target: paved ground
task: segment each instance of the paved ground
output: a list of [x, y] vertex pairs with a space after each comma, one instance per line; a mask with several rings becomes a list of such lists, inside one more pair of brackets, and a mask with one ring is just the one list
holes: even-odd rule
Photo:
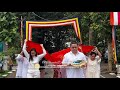
[[[52, 68], [46, 68], [45, 70], [46, 74], [45, 72], [45, 78], [53, 78], [53, 76], [54, 72]], [[6, 78], [15, 78], [16, 72], [16, 66], [13, 66], [12, 70], [13, 69], [12, 73], [13, 72], [14, 73], [9, 74]], [[14, 72], [14, 70], [15, 70], [15, 71]]]
[[[108, 71], [108, 67], [107, 63], [102, 62], [101, 65], [101, 78], [118, 78], [116, 74], [114, 73], [109, 73]], [[45, 77], [46, 78], [53, 78], [53, 73], [54, 73], [53, 69], [49, 68], [45, 69], [46, 72]], [[7, 78], [15, 78], [16, 71], [13, 71], [13, 73], [8, 75]], [[15, 67], [14, 65], [13, 70], [16, 70], [16, 66]]]
[[13, 66], [12, 69], [11, 73], [12, 71], [12, 73], [7, 76], [6, 78], [15, 78], [16, 74], [16, 66]]
[[118, 78], [116, 74], [115, 75], [115, 71], [112, 72], [114, 73], [109, 73], [108, 70], [108, 63], [106, 63], [102, 62], [101, 65], [101, 78]]

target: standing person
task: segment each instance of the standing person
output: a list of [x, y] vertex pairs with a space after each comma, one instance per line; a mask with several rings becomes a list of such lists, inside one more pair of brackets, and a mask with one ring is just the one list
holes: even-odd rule
[[3, 57], [1, 61], [0, 59], [0, 68], [1, 70], [0, 71], [4, 70], [3, 69]]
[[9, 70], [12, 70], [13, 64], [13, 62], [10, 56], [9, 56], [8, 60]]
[[28, 60], [25, 56], [23, 52], [23, 51], [19, 54], [18, 55], [16, 58], [17, 63], [17, 67], [16, 78], [27, 78], [28, 65], [29, 61]]
[[26, 41], [27, 43], [26, 39], [23, 46], [23, 51], [25, 55], [29, 61], [28, 71], [27, 76], [27, 78], [40, 78], [39, 64], [39, 61], [46, 55], [46, 51], [42, 44], [41, 44], [43, 52], [42, 54], [38, 55], [37, 54], [35, 47], [34, 49], [33, 47], [28, 55], [28, 53], [26, 49]]
[[40, 66], [39, 71], [40, 69], [40, 78], [44, 78], [45, 76], [45, 67], [44, 69], [46, 61], [44, 57], [43, 59], [39, 61]]
[[[86, 78], [100, 78], [100, 68], [101, 56], [102, 56], [100, 52], [98, 51], [97, 46], [90, 54], [89, 58], [88, 56], [87, 65], [86, 74]], [[98, 54], [98, 55], [97, 56], [97, 54]]]
[[[69, 78], [85, 78], [84, 69], [85, 68], [72, 68], [74, 67], [70, 65], [75, 61], [80, 60], [82, 60], [86, 62], [86, 58], [84, 54], [83, 53], [78, 51], [78, 47], [79, 45], [75, 42], [71, 42], [70, 47], [71, 51], [69, 52], [64, 55], [64, 60], [63, 58], [62, 64], [64, 64], [68, 66], [71, 66], [71, 68], [66, 68], [66, 77]], [[85, 65], [82, 66], [85, 67]]]

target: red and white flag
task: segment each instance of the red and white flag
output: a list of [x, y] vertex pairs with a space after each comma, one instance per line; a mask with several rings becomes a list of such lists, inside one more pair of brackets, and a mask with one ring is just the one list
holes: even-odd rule
[[120, 25], [120, 12], [110, 12], [110, 25]]
[[117, 58], [116, 47], [116, 34], [115, 36], [116, 32], [115, 26], [113, 26], [112, 29], [112, 44], [113, 54], [114, 64], [118, 63], [117, 62]]

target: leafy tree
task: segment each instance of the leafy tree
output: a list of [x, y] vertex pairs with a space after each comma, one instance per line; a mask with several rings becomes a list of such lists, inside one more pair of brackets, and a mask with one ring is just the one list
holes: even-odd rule
[[19, 40], [20, 36], [18, 32], [17, 34], [18, 25], [17, 21], [17, 17], [16, 17], [15, 13], [9, 12], [0, 12], [0, 41], [3, 41], [8, 43], [9, 47], [15, 46], [16, 47], [19, 45], [20, 39]]
[[[110, 26], [109, 19], [109, 12], [26, 12], [20, 13], [22, 12], [18, 12], [15, 14], [19, 17], [22, 15], [25, 19], [26, 20], [31, 21], [29, 20], [36, 21], [51, 21], [67, 19], [75, 18], [77, 17], [79, 21], [79, 25], [80, 27], [83, 44], [89, 45], [93, 45], [98, 47], [103, 54], [104, 55], [105, 50], [108, 49], [109, 53], [108, 61], [109, 71], [112, 71], [112, 65], [113, 61], [112, 56], [112, 51], [111, 43], [112, 35], [111, 30], [112, 32], [112, 27]], [[62, 49], [66, 47], [65, 46], [64, 43], [72, 40], [72, 38], [78, 41], [79, 43], [79, 39], [76, 36], [73, 27], [69, 26], [60, 26], [62, 27], [44, 28], [34, 28], [33, 33], [33, 41], [41, 43], [43, 43], [49, 52], [51, 53]], [[119, 35], [116, 36], [119, 37]], [[118, 41], [120, 41], [119, 38]], [[119, 34], [119, 29], [118, 32]]]
[[112, 55], [113, 57], [112, 49], [111, 44], [112, 46], [112, 26], [111, 28], [109, 21], [110, 23], [109, 19], [110, 17], [109, 12], [74, 12], [76, 13], [71, 12], [67, 12], [66, 15], [67, 17], [69, 14], [69, 17], [73, 17], [74, 15], [76, 16], [80, 15], [80, 17], [79, 17], [81, 22], [80, 25], [82, 30], [81, 31], [83, 43], [89, 45], [87, 44], [97, 46], [103, 54], [104, 55], [105, 50], [108, 49], [108, 65], [110, 73], [112, 70], [113, 65], [114, 67], [113, 63], [113, 59]]

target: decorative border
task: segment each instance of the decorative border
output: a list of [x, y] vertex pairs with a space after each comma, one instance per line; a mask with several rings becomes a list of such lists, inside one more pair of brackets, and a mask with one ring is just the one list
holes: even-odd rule
[[78, 18], [74, 18], [74, 19], [63, 20], [57, 21], [49, 21], [45, 22], [31, 21], [26, 21], [26, 39], [32, 41], [32, 28], [39, 27], [37, 28], [46, 27], [51, 27], [60, 26], [73, 25], [75, 32], [78, 38], [79, 38], [81, 43], [82, 43], [80, 31], [78, 20]]

